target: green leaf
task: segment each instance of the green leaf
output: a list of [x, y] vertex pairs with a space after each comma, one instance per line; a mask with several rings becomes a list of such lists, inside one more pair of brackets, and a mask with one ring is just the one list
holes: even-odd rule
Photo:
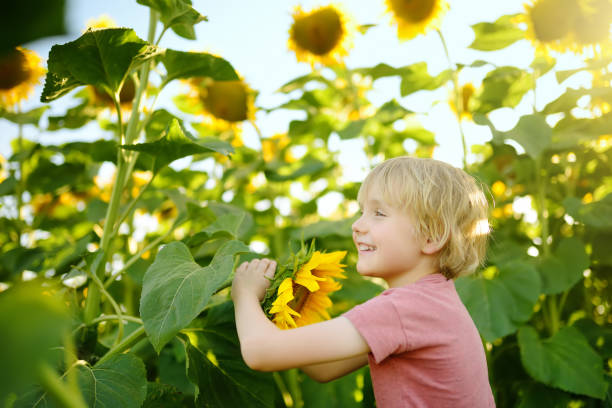
[[379, 108], [374, 116], [375, 119], [384, 125], [388, 125], [402, 118], [414, 112], [406, 109], [402, 106], [394, 99], [392, 99], [384, 104]]
[[545, 120], [543, 116], [538, 114], [522, 116], [516, 126], [510, 131], [505, 133], [505, 138], [514, 140], [522, 146], [527, 154], [535, 160], [539, 158], [543, 151], [550, 147], [552, 143], [552, 130]]
[[525, 93], [533, 88], [533, 76], [518, 68], [511, 66], [503, 66], [495, 69], [487, 73], [482, 83], [482, 90], [477, 97], [478, 106], [475, 112], [480, 113], [487, 113], [495, 109], [503, 107], [515, 107], [522, 99]]
[[288, 82], [281, 86], [278, 92], [287, 93], [294, 91], [294, 90], [303, 88], [306, 84], [312, 81], [317, 81], [329, 86], [333, 85], [333, 83], [318, 73], [314, 72], [296, 78]]
[[554, 407], [567, 407], [569, 402], [571, 401], [571, 396], [565, 392], [552, 388], [550, 388], [538, 383], [531, 383], [523, 392], [520, 404], [517, 408], [531, 408]]
[[188, 249], [183, 243], [174, 242], [164, 246], [144, 276], [140, 310], [145, 329], [154, 348], [159, 353], [163, 346], [175, 336], [178, 331], [185, 327], [201, 312], [208, 302], [211, 295], [227, 280], [233, 269], [233, 257], [235, 253], [250, 251], [246, 245], [235, 241], [229, 241], [222, 246], [208, 266], [202, 267], [196, 263]]
[[360, 136], [364, 128], [368, 121], [367, 119], [356, 120], [352, 121], [345, 127], [337, 132], [341, 139], [345, 140], [346, 139], [351, 139]]
[[217, 81], [236, 80], [240, 79], [237, 74], [229, 62], [222, 58], [206, 53], [176, 51], [171, 49], [166, 49], [160, 59], [166, 69], [167, 73], [164, 79], [162, 86], [175, 79], [185, 79], [195, 77], [207, 77]]
[[575, 327], [565, 327], [561, 329], [552, 337], [544, 340], [540, 339], [535, 329], [529, 326], [525, 326], [518, 331], [518, 342], [520, 347], [522, 363], [529, 374], [535, 379], [545, 384], [570, 392], [602, 399], [604, 398], [608, 385], [604, 378], [603, 362], [599, 355], [591, 348], [582, 334]]
[[65, 115], [61, 116], [48, 116], [48, 125], [47, 130], [54, 131], [65, 129], [77, 129], [83, 127], [83, 126], [96, 118], [99, 112], [99, 108], [91, 105], [88, 100], [86, 100], [78, 105], [67, 110]]
[[164, 30], [171, 27], [176, 34], [185, 38], [193, 40], [196, 39], [195, 32], [193, 26], [202, 21], [207, 21], [207, 18], [192, 8], [190, 0], [137, 0], [138, 3], [147, 6], [156, 10], [160, 13], [160, 19], [164, 26]]
[[62, 35], [66, 33], [65, 23], [66, 19], [66, 0], [49, 0], [42, 2], [38, 0], [22, 0], [18, 2], [4, 2], [2, 13], [0, 13], [0, 24], [3, 34], [0, 38], [0, 54], [10, 50], [17, 46], [29, 43], [43, 37]]
[[18, 183], [17, 179], [13, 176], [11, 175], [0, 183], [0, 196], [9, 195], [15, 194], [17, 185]]
[[144, 363], [138, 358], [131, 354], [118, 354], [103, 363], [92, 367], [84, 365], [79, 365], [77, 375], [79, 386], [87, 406], [114, 407], [133, 407], [137, 408], [141, 406], [146, 397], [147, 389], [146, 373]]
[[213, 355], [209, 358], [209, 354], [205, 354], [187, 341], [186, 348], [188, 363], [187, 371], [189, 379], [196, 385], [196, 406], [223, 407], [267, 407], [271, 408], [275, 406], [275, 386], [269, 373], [260, 373], [249, 369], [241, 359], [228, 359]]
[[123, 149], [143, 152], [155, 157], [153, 170], [156, 174], [167, 165], [177, 159], [191, 155], [209, 153], [216, 151], [223, 153], [230, 149], [222, 141], [216, 144], [210, 143], [206, 146], [188, 138], [185, 134], [177, 119], [173, 119], [163, 134], [157, 141], [131, 145], [120, 145]]
[[273, 169], [266, 169], [265, 172], [266, 177], [271, 181], [281, 182], [282, 181], [293, 180], [305, 175], [312, 175], [319, 172], [328, 167], [324, 162], [310, 156], [306, 156], [300, 161], [287, 166]]
[[307, 240], [314, 237], [323, 237], [333, 235], [341, 237], [352, 237], [352, 232], [351, 227], [352, 225], [358, 217], [354, 217], [345, 219], [344, 220], [334, 221], [323, 220], [296, 230], [291, 233], [291, 239], [296, 240]]
[[438, 88], [443, 85], [452, 78], [452, 71], [446, 69], [436, 76], [429, 75], [427, 68], [427, 64], [424, 62], [420, 62], [403, 68], [402, 69], [400, 88], [400, 93], [402, 97], [406, 96], [414, 92], [421, 90], [433, 90]]
[[87, 176], [85, 170], [85, 165], [82, 163], [67, 162], [57, 165], [47, 160], [40, 158], [38, 164], [28, 176], [26, 180], [27, 189], [31, 192], [40, 193], [54, 192], [60, 188], [66, 186], [72, 186], [87, 182]]
[[247, 219], [247, 215], [246, 211], [241, 213], [232, 213], [221, 215], [217, 219], [202, 231], [210, 235], [211, 236], [216, 233], [223, 232], [227, 233], [233, 238], [238, 238], [241, 228], [243, 224]]
[[89, 30], [76, 40], [62, 45], [54, 45], [49, 53], [48, 70], [43, 91], [41, 97], [41, 102], [49, 102], [60, 97], [78, 86], [85, 85], [94, 85], [104, 90], [110, 95], [117, 93], [121, 88], [126, 77], [130, 71], [159, 53], [160, 49], [147, 43], [138, 37], [133, 30], [124, 28], [107, 28], [109, 29]]
[[43, 106], [28, 111], [20, 113], [10, 112], [0, 108], [0, 117], [17, 124], [23, 124], [21, 125], [29, 124], [37, 126], [43, 113], [50, 107], [48, 106]]
[[361, 74], [371, 76], [373, 80], [385, 77], [400, 75], [404, 72], [402, 68], [396, 68], [384, 63], [380, 63], [375, 66], [370, 68], [365, 68], [355, 69], [354, 71]]
[[504, 15], [499, 18], [493, 23], [484, 22], [471, 25], [475, 35], [475, 39], [469, 47], [470, 48], [482, 51], [490, 51], [502, 49], [525, 37], [524, 31], [518, 28], [511, 20], [518, 15]]
[[356, 396], [362, 393], [363, 383], [363, 377], [368, 375], [366, 367], [325, 384], [320, 384], [304, 375], [302, 386], [302, 394], [305, 407], [347, 408], [359, 408], [364, 407], [361, 401], [357, 401]]
[[482, 276], [472, 277], [463, 277], [456, 280], [456, 287], [461, 299], [466, 306], [480, 333], [488, 341], [493, 341], [516, 331], [521, 324], [529, 319], [540, 294], [540, 278], [537, 271], [531, 264], [520, 261], [513, 261], [499, 266], [499, 275], [491, 279]]
[[558, 294], [570, 289], [578, 282], [582, 279], [584, 270], [588, 268], [590, 264], [590, 260], [589, 256], [586, 252], [584, 244], [579, 238], [572, 237], [563, 239], [559, 244], [554, 253], [546, 257], [542, 258], [538, 267], [542, 280], [542, 293], [547, 294]]
[[63, 338], [69, 328], [71, 320], [67, 309], [62, 300], [50, 293], [53, 289], [49, 287], [44, 287], [34, 282], [18, 284], [5, 291], [0, 293], [0, 357], [3, 366], [0, 372], [0, 401], [4, 401], [7, 395], [12, 392], [21, 393], [28, 385], [36, 380], [35, 374], [40, 363], [45, 362], [51, 363], [53, 357], [51, 347], [61, 347]]
[[572, 197], [568, 197], [562, 202], [567, 211], [573, 218], [591, 228], [598, 231], [612, 231], [612, 192], [600, 200], [586, 204], [582, 204], [579, 199]]

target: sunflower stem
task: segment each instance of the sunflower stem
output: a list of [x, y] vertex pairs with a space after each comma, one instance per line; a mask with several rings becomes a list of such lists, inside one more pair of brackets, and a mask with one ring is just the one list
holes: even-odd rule
[[122, 352], [128, 349], [137, 343], [147, 335], [143, 325], [129, 335], [118, 344], [112, 347], [95, 365], [96, 366], [100, 365], [107, 361], [113, 356]]
[[294, 407], [294, 404], [290, 393], [287, 388], [287, 387], [284, 382], [281, 375], [277, 372], [274, 372], [273, 375], [275, 382], [281, 393], [284, 402], [286, 407], [290, 408]]
[[463, 110], [461, 102], [460, 91], [458, 80], [458, 74], [456, 65], [452, 62], [446, 41], [440, 29], [436, 29], [437, 32], [442, 44], [451, 72], [452, 70], [453, 92], [454, 97], [453, 102], [457, 116], [457, 121], [462, 143], [463, 154], [462, 161], [464, 170], [467, 169], [467, 147], [466, 140], [461, 121], [461, 117]]
[[301, 389], [298, 380], [298, 369], [292, 369], [285, 372], [285, 376], [290, 394], [293, 401], [293, 408], [303, 408], [304, 404], [302, 397]]
[[62, 407], [71, 408], [87, 408], [80, 393], [76, 393], [66, 384], [62, 380], [56, 371], [46, 363], [42, 363], [38, 368], [37, 373], [38, 381], [47, 394]]
[[[23, 174], [23, 124], [19, 122], [18, 127], [18, 136], [17, 143], [18, 141], [19, 159], [18, 163], [19, 177], [16, 187], [16, 200], [17, 212], [16, 217], [18, 221], [21, 221], [21, 209], [23, 205], [23, 193], [25, 189], [24, 182], [25, 180]], [[21, 241], [22, 229], [20, 224], [18, 230], [17, 245], [21, 247]], [[17, 105], [17, 113], [21, 113], [20, 105]]]

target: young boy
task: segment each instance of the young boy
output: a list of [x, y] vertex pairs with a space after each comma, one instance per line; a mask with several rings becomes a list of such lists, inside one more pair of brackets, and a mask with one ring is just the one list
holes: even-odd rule
[[244, 360], [253, 370], [274, 371], [299, 367], [315, 380], [325, 382], [339, 377], [369, 363], [377, 407], [470, 407], [494, 407], [484, 350], [477, 330], [455, 290], [453, 278], [473, 273], [484, 257], [489, 229], [486, 198], [471, 176], [452, 166], [435, 160], [399, 157], [383, 162], [367, 176], [357, 195], [362, 215], [352, 226], [354, 242], [359, 254], [357, 270], [362, 275], [383, 278], [390, 286], [383, 293], [333, 319], [289, 330], [278, 329], [264, 314], [259, 304], [275, 272], [276, 262], [266, 259], [245, 262], [237, 268], [232, 288], [237, 328]]

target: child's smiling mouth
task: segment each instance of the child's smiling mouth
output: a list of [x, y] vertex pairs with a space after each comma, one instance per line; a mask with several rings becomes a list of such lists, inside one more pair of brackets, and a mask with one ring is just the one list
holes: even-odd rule
[[376, 250], [376, 248], [375, 246], [362, 243], [357, 243], [356, 247], [357, 245], [358, 250], [360, 253], [365, 252], [372, 252]]

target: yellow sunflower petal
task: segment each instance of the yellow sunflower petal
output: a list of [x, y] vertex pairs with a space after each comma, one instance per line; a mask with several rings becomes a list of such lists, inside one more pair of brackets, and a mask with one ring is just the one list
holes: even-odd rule
[[394, 22], [397, 26], [398, 32], [398, 38], [401, 40], [408, 40], [425, 33], [429, 30], [439, 28], [442, 18], [448, 9], [448, 3], [444, 0], [385, 0], [388, 10], [392, 14]]
[[32, 93], [35, 86], [39, 83], [41, 76], [46, 72], [42, 65], [42, 59], [33, 51], [18, 47], [0, 56], [0, 106], [10, 110], [18, 103], [28, 98]]

